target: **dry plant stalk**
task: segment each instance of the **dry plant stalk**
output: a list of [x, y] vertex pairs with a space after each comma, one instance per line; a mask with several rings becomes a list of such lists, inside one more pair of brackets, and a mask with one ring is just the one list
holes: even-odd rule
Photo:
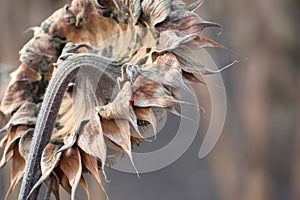
[[[1, 103], [0, 119], [4, 127], [1, 131], [4, 135], [0, 145], [5, 148], [0, 167], [12, 160], [11, 184], [5, 198], [5, 200], [24, 177], [20, 198], [25, 200], [30, 192], [29, 199], [36, 199], [40, 184], [45, 183], [56, 198], [60, 200], [59, 189], [60, 185], [75, 199], [76, 188], [81, 185], [89, 195], [86, 182], [82, 174], [86, 172], [91, 173], [102, 187], [98, 169], [104, 170], [105, 164], [109, 165], [114, 163], [116, 159], [126, 153], [131, 157], [132, 146], [143, 141], [143, 131], [151, 126], [156, 130], [156, 121], [162, 111], [174, 111], [173, 107], [181, 103], [179, 89], [189, 89], [184, 85], [184, 80], [194, 83], [202, 82], [196, 75], [204, 75], [213, 73], [200, 64], [195, 55], [204, 47], [226, 48], [221, 45], [204, 37], [201, 33], [207, 27], [221, 27], [217, 24], [205, 21], [194, 12], [204, 1], [199, 0], [188, 6], [182, 0], [73, 0], [70, 6], [66, 6], [56, 11], [38, 27], [34, 27], [34, 36], [23, 48], [20, 53], [21, 66], [11, 75], [12, 79]], [[90, 90], [89, 79], [74, 80], [81, 67], [102, 68], [101, 77], [94, 94], [86, 95], [81, 91]], [[39, 144], [35, 147], [30, 150], [31, 143]], [[74, 93], [74, 85], [80, 88]], [[25, 173], [26, 164], [30, 166]], [[90, 75], [98, 72], [92, 70]]]

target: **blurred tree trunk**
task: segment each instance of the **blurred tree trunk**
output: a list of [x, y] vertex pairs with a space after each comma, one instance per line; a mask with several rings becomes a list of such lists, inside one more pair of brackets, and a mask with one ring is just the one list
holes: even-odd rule
[[269, 101], [268, 96], [268, 82], [271, 64], [273, 48], [270, 39], [270, 24], [271, 12], [276, 12], [276, 8], [273, 3], [269, 0], [262, 2], [258, 0], [250, 1], [240, 1], [230, 0], [222, 3], [225, 5], [219, 5], [219, 10], [211, 13], [220, 13], [220, 18], [227, 18], [223, 24], [225, 28], [224, 33], [228, 32], [232, 33], [225, 43], [232, 40], [230, 47], [239, 52], [243, 52], [242, 55], [249, 58], [249, 62], [243, 62], [236, 68], [232, 71], [233, 80], [227, 91], [234, 95], [233, 100], [237, 104], [229, 104], [230, 117], [228, 119], [222, 136], [210, 159], [218, 185], [220, 193], [220, 199], [225, 200], [239, 199], [242, 200], [263, 200], [270, 199], [269, 194], [267, 159], [269, 141], [268, 118]]
[[[293, 199], [300, 199], [300, 146], [300, 125], [299, 121], [300, 117], [300, 68], [299, 70], [300, 62], [300, 56], [299, 58], [300, 46], [299, 35], [300, 27], [296, 26], [294, 31], [296, 36], [296, 38], [294, 42], [294, 46], [296, 47], [293, 55], [296, 59], [295, 63], [296, 65], [296, 84], [297, 82], [295, 91], [296, 95], [296, 101], [295, 99], [296, 109], [295, 121], [296, 125], [295, 138], [295, 147], [293, 153], [293, 161], [294, 167], [293, 165], [292, 184], [292, 191]], [[294, 12], [295, 10], [297, 11], [293, 13], [293, 19], [298, 22], [299, 16], [300, 18], [300, 12], [299, 14], [298, 10], [300, 6], [300, 2], [295, 0], [291, 0], [290, 4], [294, 6], [295, 6]]]
[[[300, 146], [300, 125], [299, 121], [300, 117], [300, 68], [299, 70], [300, 62], [299, 52], [300, 50], [300, 42], [298, 38], [299, 36], [300, 27], [298, 26], [297, 25], [294, 31], [297, 39], [295, 41], [295, 53], [294, 57], [296, 58], [295, 64], [296, 63], [296, 86], [295, 92], [296, 94], [296, 101], [295, 99], [296, 111], [295, 119], [296, 127], [293, 154], [292, 183], [291, 181], [292, 187], [292, 195], [293, 199], [300, 199]], [[299, 9], [300, 3], [299, 1], [291, 1], [292, 5], [298, 5], [295, 7]], [[295, 19], [299, 19], [300, 15], [299, 12], [295, 12], [293, 16]]]
[[[254, 199], [291, 199], [291, 179], [293, 186], [294, 199], [300, 199], [299, 189], [300, 185], [300, 162], [297, 154], [300, 150], [300, 139], [299, 134], [295, 136], [295, 122], [299, 132], [299, 96], [295, 99], [295, 91], [300, 91], [295, 85], [296, 72], [293, 60], [297, 59], [299, 64], [299, 49], [295, 48], [299, 42], [298, 37], [299, 31], [294, 24], [300, 16], [295, 1], [277, 1], [271, 0], [261, 1], [257, 0], [251, 1], [238, 1], [230, 0], [214, 6], [214, 10], [209, 13], [219, 13], [220, 22], [224, 27], [224, 33], [226, 37], [230, 31], [230, 38], [225, 38], [224, 44], [231, 42], [227, 46], [239, 52], [244, 56], [248, 57], [250, 61], [241, 63], [239, 67], [232, 70], [232, 82], [227, 84], [227, 90], [232, 98], [229, 102], [228, 121], [221, 138], [210, 158], [220, 193], [220, 199], [239, 199], [243, 200]], [[296, 11], [298, 17], [291, 15], [292, 11]], [[298, 104], [298, 114], [296, 114], [295, 104]], [[293, 150], [295, 156], [293, 161], [291, 154]], [[206, 7], [211, 8], [211, 4]], [[224, 72], [225, 76], [229, 72]], [[222, 22], [223, 18], [227, 21]]]
[[[300, 147], [300, 125], [298, 124], [295, 137], [295, 146], [293, 154], [294, 155], [293, 172], [292, 187], [293, 199], [300, 199], [300, 161], [299, 157]], [[300, 93], [298, 92], [297, 97], [297, 111], [296, 118], [299, 119], [300, 117]], [[297, 91], [298, 91], [300, 91], [300, 79], [297, 82]], [[300, 77], [300, 73], [297, 74], [299, 74], [299, 78]]]

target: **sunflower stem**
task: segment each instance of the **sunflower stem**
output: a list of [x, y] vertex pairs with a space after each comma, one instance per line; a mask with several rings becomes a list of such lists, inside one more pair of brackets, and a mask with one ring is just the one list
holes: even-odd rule
[[28, 196], [32, 189], [34, 185], [38, 180], [41, 175], [41, 170], [40, 165], [41, 157], [44, 147], [49, 143], [61, 103], [62, 99], [67, 87], [69, 82], [75, 77], [80, 67], [83, 66], [98, 68], [103, 70], [103, 71], [107, 70], [106, 67], [111, 65], [111, 61], [99, 56], [94, 54], [75, 54], [70, 56], [64, 61], [60, 62], [51, 79], [46, 91], [42, 105], [38, 117], [31, 146], [23, 180], [18, 200], [33, 200], [37, 198], [39, 190], [39, 187], [33, 191], [30, 196]]

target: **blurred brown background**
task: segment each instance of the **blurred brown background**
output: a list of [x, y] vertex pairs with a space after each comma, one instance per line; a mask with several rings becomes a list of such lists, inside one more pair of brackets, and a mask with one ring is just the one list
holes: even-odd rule
[[[201, 8], [197, 11], [202, 18], [220, 23], [224, 29], [222, 35], [218, 36], [218, 30], [212, 30], [205, 32], [212, 38], [249, 59], [247, 62], [243, 61], [239, 65], [222, 73], [227, 91], [228, 103], [227, 119], [222, 135], [213, 151], [205, 159], [199, 160], [198, 153], [209, 117], [209, 113], [202, 120], [198, 136], [187, 152], [177, 161], [165, 169], [147, 174], [142, 174], [140, 180], [133, 174], [127, 174], [111, 170], [107, 171], [111, 182], [105, 185], [111, 200], [142, 200], [165, 199], [180, 200], [184, 199], [193, 200], [205, 199], [236, 200], [277, 200], [300, 199], [300, 161], [299, 157], [300, 149], [300, 75], [300, 41], [297, 37], [300, 31], [299, 23], [300, 15], [300, 1], [292, 0], [225, 0], [221, 1], [213, 0], [207, 0]], [[8, 73], [18, 67], [18, 52], [32, 34], [25, 32], [28, 28], [39, 24], [56, 9], [62, 6], [69, 1], [49, 0], [0, 0], [0, 96], [9, 82]], [[3, 198], [9, 185], [9, 174], [10, 166], [0, 170], [0, 199]], [[218, 50], [211, 53], [220, 67], [236, 57]], [[203, 86], [200, 95], [201, 104], [209, 111], [209, 100]], [[163, 134], [153, 145], [157, 145], [161, 141], [168, 141], [172, 136], [172, 130], [165, 129], [168, 134]], [[92, 181], [93, 199], [97, 199], [97, 194], [100, 190]], [[83, 195], [78, 191], [78, 199], [85, 199]], [[10, 198], [17, 199], [17, 192]]]

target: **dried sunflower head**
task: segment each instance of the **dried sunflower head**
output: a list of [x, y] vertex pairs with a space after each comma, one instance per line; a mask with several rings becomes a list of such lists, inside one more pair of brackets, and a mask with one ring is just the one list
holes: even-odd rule
[[[185, 84], [184, 80], [194, 83], [202, 83], [197, 75], [213, 73], [204, 67], [196, 55], [202, 49], [208, 47], [224, 48], [223, 46], [203, 36], [202, 31], [207, 27], [221, 27], [217, 24], [203, 20], [193, 11], [204, 2], [199, 0], [189, 6], [179, 0], [73, 0], [71, 6], [67, 5], [54, 13], [38, 27], [34, 28], [34, 36], [23, 48], [20, 53], [21, 66], [12, 74], [12, 79], [1, 103], [1, 109], [0, 118], [2, 123], [6, 118], [11, 118], [1, 131], [5, 133], [1, 141], [4, 151], [1, 163], [1, 167], [12, 159], [12, 166], [11, 183], [6, 198], [22, 178], [29, 155], [29, 150], [38, 116], [42, 102], [47, 100], [44, 94], [54, 71], [59, 71], [70, 58], [75, 55], [94, 55], [109, 61], [104, 71], [100, 72], [96, 69], [79, 70], [75, 79], [71, 81], [61, 103], [55, 123], [50, 142], [46, 144], [41, 156], [40, 168], [42, 173], [34, 187], [35, 188], [44, 183], [51, 186], [53, 193], [58, 200], [60, 184], [74, 199], [77, 186], [82, 185], [87, 191], [87, 185], [82, 174], [89, 171], [101, 185], [98, 169], [104, 170], [105, 164], [113, 164], [117, 157], [127, 153], [132, 160], [131, 152], [132, 146], [145, 140], [142, 132], [151, 125], [156, 132], [156, 121], [165, 110], [173, 110], [173, 107], [181, 103], [179, 89], [189, 90]], [[56, 62], [57, 70], [53, 67]]]

